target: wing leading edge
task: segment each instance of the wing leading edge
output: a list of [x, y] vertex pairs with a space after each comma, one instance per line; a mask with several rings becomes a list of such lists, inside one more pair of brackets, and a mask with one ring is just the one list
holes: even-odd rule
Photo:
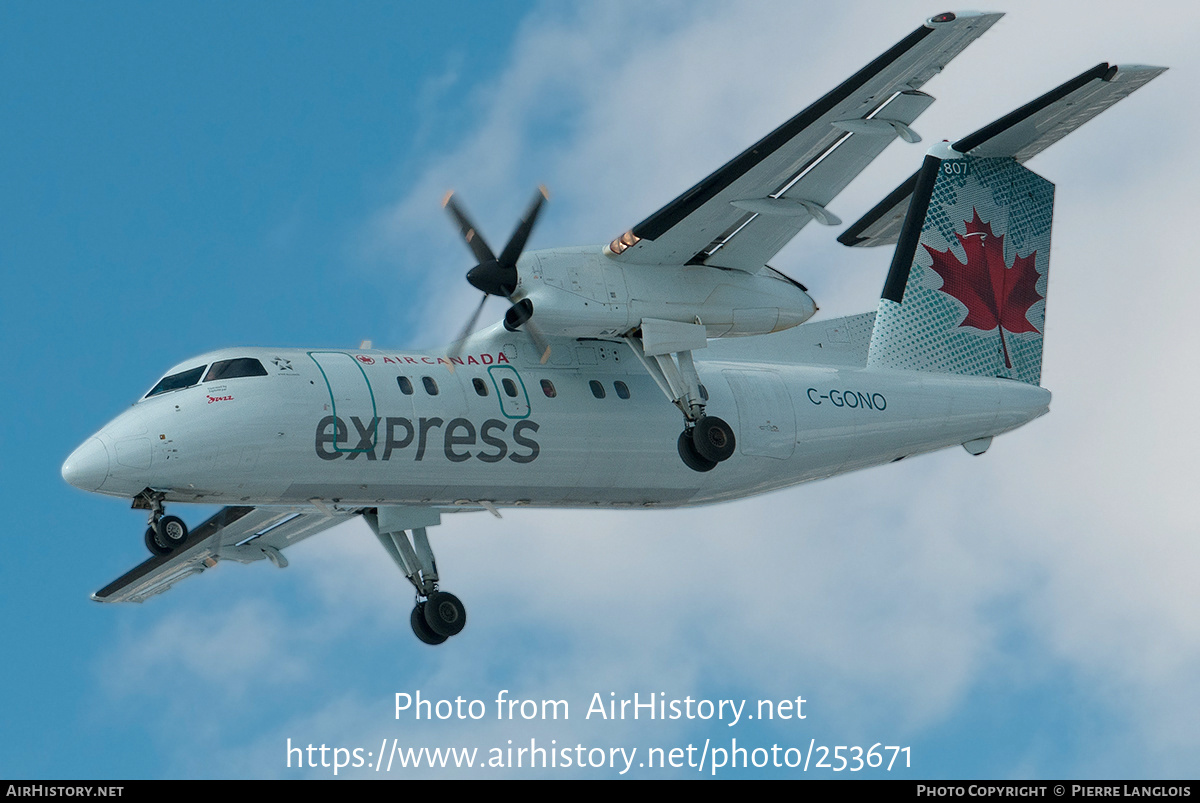
[[624, 263], [652, 265], [699, 264], [757, 272], [813, 218], [830, 226], [841, 223], [826, 207], [836, 195], [898, 136], [911, 142], [919, 139], [909, 126], [934, 99], [918, 89], [1003, 15], [964, 13], [935, 16], [846, 81], [615, 241], [609, 252]]

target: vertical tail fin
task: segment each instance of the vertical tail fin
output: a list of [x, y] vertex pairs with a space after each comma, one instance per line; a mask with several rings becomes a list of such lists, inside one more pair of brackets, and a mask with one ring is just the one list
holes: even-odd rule
[[987, 158], [964, 155], [944, 142], [932, 148], [920, 170], [879, 304], [867, 362], [868, 366], [1007, 378], [1040, 384], [1054, 185], [1008, 157]]

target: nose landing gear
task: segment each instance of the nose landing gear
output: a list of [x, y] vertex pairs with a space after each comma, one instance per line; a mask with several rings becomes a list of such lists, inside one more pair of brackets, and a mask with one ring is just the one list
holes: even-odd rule
[[168, 555], [187, 540], [188, 529], [185, 523], [178, 517], [164, 514], [164, 493], [145, 491], [134, 499], [133, 504], [134, 509], [150, 509], [147, 529], [145, 535], [145, 543], [151, 553], [159, 556]]
[[170, 554], [172, 549], [159, 534], [157, 528], [152, 525], [147, 528], [145, 534], [145, 544], [151, 553], [158, 556], [162, 556]]

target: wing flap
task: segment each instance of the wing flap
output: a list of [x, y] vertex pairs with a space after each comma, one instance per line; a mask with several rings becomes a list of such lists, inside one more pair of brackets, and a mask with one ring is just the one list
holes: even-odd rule
[[[822, 207], [902, 130], [889, 125], [887, 131], [849, 131], [843, 123], [877, 117], [901, 93], [914, 92], [1003, 15], [997, 14], [968, 14], [948, 15], [927, 22], [838, 87], [632, 229], [636, 242], [616, 257], [629, 264], [681, 264], [704, 260], [714, 243], [727, 243], [746, 227], [755, 214], [733, 205], [736, 200], [772, 198], [791, 188], [819, 163], [830, 162], [824, 185], [808, 180], [804, 193], [823, 196]], [[781, 216], [753, 232], [764, 236], [771, 244], [748, 248], [743, 258], [730, 250], [720, 266], [755, 272], [808, 221], [802, 216], [789, 219]], [[841, 156], [842, 146], [857, 139], [867, 140], [862, 149], [851, 147]], [[925, 108], [912, 104], [913, 117]], [[906, 127], [911, 119], [900, 121]]]
[[722, 242], [714, 243], [706, 252], [705, 264], [721, 267], [749, 270], [765, 264], [813, 218], [827, 225], [840, 225], [841, 221], [828, 211], [827, 205], [893, 141], [930, 105], [934, 99], [925, 93], [908, 90], [897, 94], [870, 119], [853, 118], [848, 125], [876, 124], [849, 131], [836, 124], [841, 133], [831, 147], [809, 162], [776, 197], [792, 200], [801, 213], [792, 217], [760, 213], [749, 219]]
[[166, 591], [178, 582], [215, 566], [222, 560], [232, 560], [243, 563], [266, 559], [279, 560], [278, 552], [288, 546], [359, 515], [359, 510], [346, 511], [308, 507], [239, 507], [223, 508], [191, 532], [185, 542], [168, 555], [154, 556], [92, 595], [92, 599], [101, 602], [139, 602]]
[[[1022, 164], [1162, 73], [1167, 68], [1136, 65], [1122, 67], [1101, 63], [1036, 99], [954, 143], [953, 148], [962, 153], [980, 157], [1010, 157]], [[844, 245], [869, 247], [893, 244], [897, 241], [916, 180], [916, 173], [837, 238]]]

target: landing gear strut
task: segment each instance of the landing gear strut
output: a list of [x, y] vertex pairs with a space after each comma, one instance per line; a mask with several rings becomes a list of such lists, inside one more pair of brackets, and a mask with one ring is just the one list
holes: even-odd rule
[[441, 644], [464, 629], [467, 617], [465, 607], [455, 595], [439, 590], [436, 562], [424, 527], [413, 527], [409, 529], [397, 529], [377, 512], [363, 515], [385, 549], [401, 569], [416, 591], [416, 603], [410, 615], [410, 624], [417, 638], [424, 643], [432, 645]]
[[630, 347], [666, 396], [684, 414], [685, 426], [677, 442], [678, 451], [685, 465], [697, 472], [706, 472], [734, 455], [736, 442], [732, 428], [721, 418], [706, 415], [707, 393], [701, 385], [693, 362], [692, 349], [705, 347], [707, 341], [703, 325], [642, 320], [642, 337], [626, 337]]
[[145, 539], [146, 546], [152, 554], [160, 556], [167, 555], [186, 541], [188, 534], [188, 527], [179, 517], [166, 515], [163, 502], [165, 494], [159, 492], [146, 491], [134, 498], [133, 507], [150, 510]]

